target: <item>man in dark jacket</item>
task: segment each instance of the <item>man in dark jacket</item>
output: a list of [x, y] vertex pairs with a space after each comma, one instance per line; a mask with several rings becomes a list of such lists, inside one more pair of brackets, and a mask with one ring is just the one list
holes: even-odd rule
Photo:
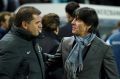
[[120, 75], [120, 22], [118, 22], [118, 28], [113, 30], [108, 37], [106, 41], [106, 42], [112, 46], [112, 49], [114, 53], [117, 64], [118, 70]]
[[41, 30], [41, 19], [40, 14], [41, 12], [35, 8], [33, 7], [31, 7], [27, 6], [29, 7], [24, 7], [20, 8], [18, 12], [16, 14], [15, 21], [15, 25], [0, 41], [0, 79], [44, 79], [44, 66], [41, 53], [41, 49], [38, 44], [34, 44], [34, 47], [32, 42], [33, 38], [34, 38], [39, 35], [39, 33]]
[[64, 26], [60, 28], [59, 33], [60, 34], [58, 34], [60, 39], [62, 39], [64, 37], [68, 37], [73, 35], [72, 32], [72, 24], [71, 23], [74, 18], [74, 11], [81, 6], [79, 6], [79, 3], [73, 1], [69, 2], [66, 6], [65, 9], [67, 20], [68, 21]]
[[[54, 13], [49, 13], [45, 15], [42, 17], [42, 34], [38, 36], [40, 37], [37, 38], [37, 41], [42, 48], [42, 54], [51, 54], [48, 56], [51, 56], [56, 53], [58, 47], [60, 42], [59, 43], [58, 34], [60, 22], [60, 19], [58, 15]], [[63, 68], [61, 67], [54, 71], [49, 71], [52, 70], [53, 67], [47, 69], [46, 67], [46, 79], [64, 79], [62, 78], [63, 76]], [[45, 63], [48, 59], [48, 57], [44, 57], [44, 61]]]

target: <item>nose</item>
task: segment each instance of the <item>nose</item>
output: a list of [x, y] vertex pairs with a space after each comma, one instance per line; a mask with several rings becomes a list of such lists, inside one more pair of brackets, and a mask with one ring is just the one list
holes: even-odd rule
[[72, 24], [74, 24], [75, 20], [74, 18], [71, 23]]
[[39, 24], [38, 28], [39, 26], [39, 32], [42, 32], [42, 24]]
[[75, 20], [74, 18], [71, 23], [72, 24], [74, 24]]
[[40, 22], [38, 27], [41, 28], [42, 28], [42, 24]]

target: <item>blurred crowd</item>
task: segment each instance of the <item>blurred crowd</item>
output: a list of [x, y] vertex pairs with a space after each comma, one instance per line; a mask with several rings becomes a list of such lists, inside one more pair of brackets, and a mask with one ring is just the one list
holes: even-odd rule
[[18, 7], [23, 4], [30, 3], [66, 3], [72, 1], [74, 1], [78, 3], [91, 4], [104, 5], [120, 6], [120, 4], [119, 0], [0, 0], [0, 11], [13, 11]]

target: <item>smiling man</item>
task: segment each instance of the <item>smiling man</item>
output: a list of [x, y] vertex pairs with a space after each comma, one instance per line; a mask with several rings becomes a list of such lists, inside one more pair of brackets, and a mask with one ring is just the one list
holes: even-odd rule
[[[84, 8], [79, 8], [73, 13], [75, 13], [75, 17], [72, 22], [72, 32], [74, 35], [75, 36], [67, 37], [63, 38], [63, 39], [58, 49], [56, 54], [55, 54], [54, 58], [49, 59], [48, 62], [47, 61], [49, 68], [54, 61], [54, 65], [52, 67], [57, 65], [58, 66], [62, 60], [60, 59], [63, 59], [63, 63], [65, 71], [65, 74], [66, 78], [64, 79], [119, 79], [118, 70], [116, 65], [115, 58], [112, 51], [111, 47], [108, 45], [94, 34], [95, 29], [96, 30], [98, 23], [98, 17], [96, 11], [92, 8], [86, 7], [82, 7]], [[105, 73], [102, 72], [104, 71]]]

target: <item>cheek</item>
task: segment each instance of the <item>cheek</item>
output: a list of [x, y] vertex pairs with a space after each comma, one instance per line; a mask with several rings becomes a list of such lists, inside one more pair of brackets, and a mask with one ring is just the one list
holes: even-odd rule
[[36, 24], [34, 28], [34, 31], [35, 29], [37, 33], [39, 29], [40, 32], [40, 28], [41, 29], [39, 24]]
[[85, 32], [86, 29], [83, 27], [85, 26], [79, 25], [78, 30], [79, 33], [81, 33]]
[[32, 24], [30, 28], [31, 31], [35, 31], [37, 27], [33, 24]]
[[37, 29], [38, 27], [38, 25], [37, 24], [33, 24], [34, 28], [33, 26], [33, 29]]
[[81, 24], [77, 24], [77, 27], [76, 27], [79, 31], [82, 30]]

